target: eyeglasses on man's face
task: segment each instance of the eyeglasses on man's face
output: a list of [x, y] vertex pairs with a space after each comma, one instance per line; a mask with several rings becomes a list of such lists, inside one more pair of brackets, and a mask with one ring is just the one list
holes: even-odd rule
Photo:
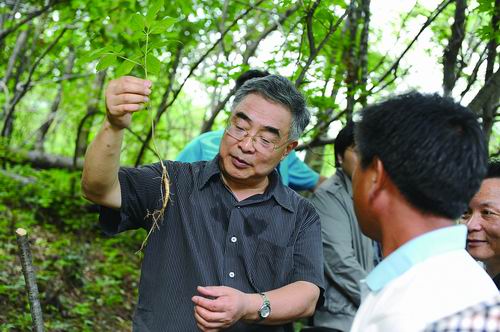
[[241, 142], [242, 141], [247, 138], [251, 138], [253, 146], [257, 151], [270, 153], [282, 147], [288, 143], [288, 140], [284, 143], [280, 145], [279, 143], [280, 139], [274, 134], [269, 132], [263, 132], [257, 135], [250, 136], [247, 130], [235, 123], [229, 122], [225, 130], [226, 133], [233, 138]]

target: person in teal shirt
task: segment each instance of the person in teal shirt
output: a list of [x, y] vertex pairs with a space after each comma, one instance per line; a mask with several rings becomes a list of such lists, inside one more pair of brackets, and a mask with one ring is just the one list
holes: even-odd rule
[[[308, 190], [313, 191], [324, 178], [309, 167], [297, 157], [294, 150], [278, 165], [278, 171], [284, 184], [297, 191]], [[185, 162], [206, 161], [211, 160], [215, 157], [219, 150], [219, 146], [224, 130], [217, 130], [204, 133], [194, 139], [181, 151], [176, 160]]]

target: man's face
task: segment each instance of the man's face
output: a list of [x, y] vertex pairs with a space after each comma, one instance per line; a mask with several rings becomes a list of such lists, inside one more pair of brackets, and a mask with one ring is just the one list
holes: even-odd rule
[[500, 256], [500, 178], [490, 178], [483, 181], [479, 190], [470, 202], [468, 211], [462, 217], [461, 222], [466, 224], [468, 229], [467, 246], [468, 252], [475, 258], [479, 260], [487, 260], [495, 256]]
[[[246, 137], [240, 140], [231, 135], [226, 131], [221, 142], [220, 148], [221, 168], [227, 180], [240, 183], [258, 183], [265, 180], [282, 159], [297, 145], [296, 141], [288, 142], [288, 136], [292, 119], [290, 111], [284, 106], [269, 101], [257, 94], [248, 94], [236, 107], [231, 115], [229, 126], [240, 132], [246, 132]], [[266, 141], [273, 141], [270, 149], [264, 149], [260, 143], [264, 137]]]
[[358, 157], [356, 147], [353, 143], [353, 145], [349, 146], [344, 152], [341, 164], [341, 167], [345, 173], [350, 177], [348, 178], [352, 178], [355, 169], [358, 163]]

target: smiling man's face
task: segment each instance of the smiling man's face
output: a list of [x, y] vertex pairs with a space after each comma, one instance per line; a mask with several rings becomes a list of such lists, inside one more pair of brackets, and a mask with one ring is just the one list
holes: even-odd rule
[[479, 191], [478, 191], [469, 204], [469, 208], [462, 218], [462, 223], [466, 224], [468, 229], [467, 246], [468, 252], [475, 258], [482, 261], [486, 261], [496, 256], [500, 256], [500, 178], [488, 178], [483, 181]]

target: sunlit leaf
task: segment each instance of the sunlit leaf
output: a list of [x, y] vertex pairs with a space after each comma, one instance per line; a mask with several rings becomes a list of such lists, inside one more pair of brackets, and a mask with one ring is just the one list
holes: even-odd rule
[[116, 70], [116, 76], [118, 77], [126, 75], [130, 73], [135, 66], [136, 65], [135, 63], [128, 60], [124, 60]]
[[163, 19], [164, 20], [154, 22], [151, 27], [150, 32], [150, 33], [155, 34], [159, 34], [166, 31], [167, 30], [177, 22], [177, 18], [167, 17]]
[[130, 26], [133, 31], [143, 31], [145, 26], [145, 17], [142, 15], [137, 13], [133, 15], [132, 16], [130, 20]]
[[158, 13], [161, 9], [163, 5], [163, 0], [154, 0], [156, 1], [152, 1], [145, 19], [146, 25], [149, 29], [153, 23]]
[[113, 54], [109, 54], [111, 55], [106, 55], [102, 57], [96, 67], [97, 72], [98, 71], [101, 71], [111, 66], [115, 65], [117, 57]]
[[104, 53], [112, 51], [112, 47], [110, 46], [108, 46], [106, 47], [91, 51], [83, 55], [84, 56], [80, 59], [82, 63], [91, 62], [101, 57]]
[[148, 54], [146, 58], [146, 63], [147, 71], [148, 73], [157, 74], [160, 72], [161, 66], [161, 62], [155, 57], [151, 54]]

